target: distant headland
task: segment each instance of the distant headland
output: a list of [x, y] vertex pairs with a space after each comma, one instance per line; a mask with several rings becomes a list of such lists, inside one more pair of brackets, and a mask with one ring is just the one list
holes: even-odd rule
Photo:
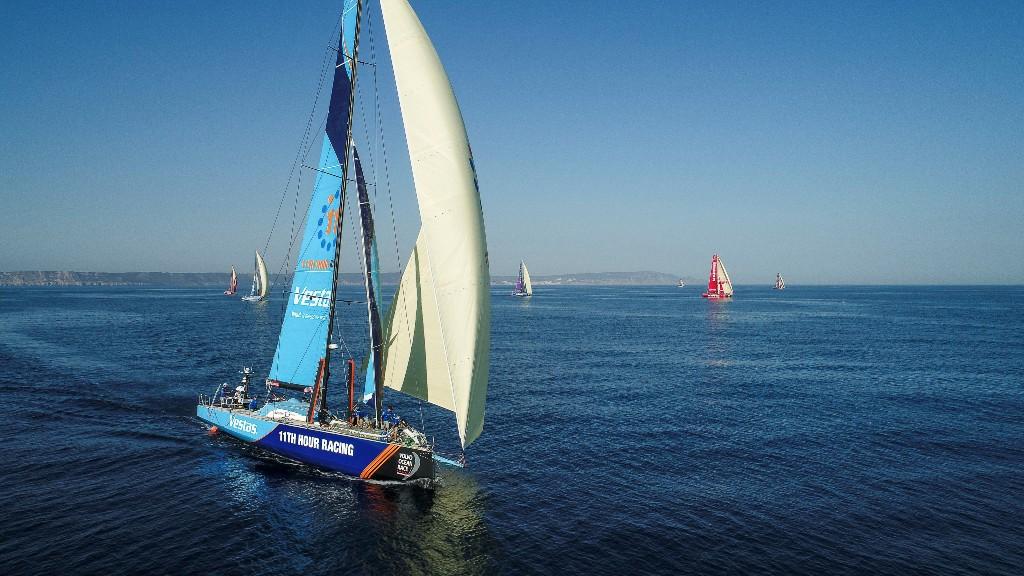
[[[121, 272], [117, 273], [64, 271], [13, 271], [0, 273], [0, 286], [15, 287], [107, 286], [172, 287], [223, 287], [229, 283], [229, 273]], [[674, 284], [679, 280], [678, 276], [658, 272], [641, 271], [637, 272], [613, 272], [540, 275], [533, 277], [533, 284], [541, 286], [548, 285], [663, 285]], [[361, 285], [364, 279], [360, 273], [341, 273], [338, 281], [344, 285]], [[490, 277], [492, 285], [513, 285], [516, 279], [514, 275]], [[381, 273], [382, 284], [398, 284], [399, 273]], [[287, 282], [290, 277], [282, 275], [273, 275], [272, 281], [276, 284]], [[252, 273], [240, 272], [240, 284], [245, 284], [244, 279]], [[688, 283], [692, 279], [684, 278]]]

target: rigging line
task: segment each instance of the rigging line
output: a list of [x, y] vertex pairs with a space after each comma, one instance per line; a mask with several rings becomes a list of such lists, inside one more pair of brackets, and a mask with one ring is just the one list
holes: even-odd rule
[[362, 255], [360, 252], [361, 241], [356, 232], [356, 225], [355, 221], [357, 212], [359, 208], [358, 199], [358, 190], [357, 194], [353, 196], [352, 203], [355, 205], [353, 209], [349, 211], [350, 220], [351, 220], [349, 229], [352, 237], [352, 247], [356, 254], [355, 260], [358, 262], [359, 267], [359, 271], [365, 279], [366, 272], [365, 265], [362, 259]]
[[[302, 189], [302, 171], [299, 171], [299, 176], [296, 184], [295, 201], [293, 206], [292, 221], [289, 237], [290, 238], [287, 252], [278, 269], [278, 276], [285, 274], [286, 268], [290, 263], [290, 254], [298, 237], [296, 226], [296, 215], [298, 212], [298, 204]], [[313, 195], [311, 192], [309, 203], [303, 213], [302, 219], [298, 221], [298, 226], [300, 230], [305, 223], [308, 212], [313, 200]], [[311, 139], [303, 156], [303, 160], [308, 157], [315, 139]], [[321, 120], [321, 124], [326, 123], [326, 113]], [[271, 289], [274, 285], [276, 280], [271, 282]], [[314, 192], [316, 187], [314, 184]]]
[[[290, 254], [297, 238], [294, 227], [294, 221], [301, 189], [301, 173], [297, 184], [295, 200], [295, 206], [293, 209], [293, 229], [286, 256], [281, 266], [282, 270], [290, 261]], [[302, 248], [297, 254], [300, 255], [304, 253], [314, 239], [310, 237]], [[288, 298], [284, 298], [282, 305], [282, 314], [287, 311]], [[310, 198], [305, 213], [308, 214], [310, 205], [312, 205], [314, 194], [310, 194]], [[278, 360], [280, 352], [280, 346], [275, 350], [274, 361]], [[300, 223], [300, 226], [305, 223], [306, 216], [304, 215]], [[334, 247], [337, 250], [341, 250], [340, 243]], [[340, 231], [338, 236], [340, 240]], [[339, 198], [339, 206], [341, 200]], [[327, 338], [330, 338], [330, 333]], [[307, 343], [307, 350], [309, 345]]]
[[[401, 282], [403, 271], [397, 233], [396, 215], [390, 183], [388, 157], [384, 134], [379, 85], [377, 74], [377, 67], [372, 67], [375, 111], [376, 115], [375, 122], [378, 129], [377, 140], [380, 144], [385, 183], [385, 188], [387, 192], [397, 270], [399, 275], [399, 286], [396, 290], [395, 304], [397, 304], [397, 296], [401, 289]], [[370, 59], [376, 63], [376, 59], [373, 19], [368, 17], [367, 33], [370, 45]], [[403, 316], [407, 332], [411, 334], [407, 301], [408, 295], [402, 297]], [[374, 182], [377, 182], [376, 164], [374, 164]], [[374, 186], [374, 199], [378, 187]]]
[[[363, 184], [372, 188], [372, 195], [369, 200], [369, 205], [371, 214], [377, 213], [376, 204], [377, 173], [376, 162], [376, 152], [379, 141], [375, 136], [371, 141], [370, 135], [371, 133], [371, 124], [367, 119], [367, 108], [366, 101], [370, 96], [368, 88], [362, 88], [362, 93], [366, 95], [359, 102], [359, 108], [363, 131], [364, 143], [372, 143], [372, 153], [363, 155], [368, 160], [372, 176], [372, 182], [368, 183], [364, 180]], [[371, 271], [366, 271], [366, 264], [362, 260], [363, 255], [360, 255], [360, 261], [364, 272], [368, 277]], [[379, 282], [373, 288], [379, 300], [381, 289]], [[367, 23], [368, 35], [372, 24], [372, 18], [367, 18], [368, 24]], [[376, 69], [374, 66], [372, 82], [376, 86]], [[373, 240], [374, 245], [373, 248], [375, 252], [377, 247], [376, 233]], [[360, 215], [361, 217], [361, 203], [357, 203], [360, 209]], [[370, 326], [371, 334], [374, 327]], [[362, 219], [360, 218], [360, 226], [362, 226]], [[374, 50], [371, 44], [371, 52]], [[379, 259], [378, 261], [378, 273], [379, 271]], [[380, 330], [383, 332], [383, 325]], [[374, 95], [374, 103], [375, 101], [376, 95]], [[376, 124], [372, 127], [376, 128]], [[370, 322], [369, 317], [367, 322]], [[369, 13], [369, 6], [367, 10]]]
[[[343, 176], [335, 174], [307, 164], [303, 164], [302, 167], [308, 169], [330, 176], [340, 179], [344, 178]], [[358, 184], [356, 180], [352, 178], [346, 178], [347, 181], [351, 183], [356, 183]], [[372, 184], [369, 185], [372, 186]]]
[[[315, 331], [313, 336], [311, 337], [307, 343], [306, 347], [303, 352], [298, 361], [290, 379], [286, 381], [294, 384], [294, 379], [300, 367], [315, 339]], [[326, 318], [320, 321], [321, 326], [326, 320]], [[320, 329], [318, 325], [317, 330]]]
[[[315, 138], [311, 136], [313, 123], [322, 90], [329, 66], [331, 51], [325, 51], [313, 104], [306, 122], [304, 132], [290, 170], [288, 179], [269, 234], [265, 244], [264, 253], [269, 254], [269, 244], [276, 226], [284, 200], [287, 196], [287, 191], [295, 174], [296, 166], [308, 156]], [[302, 171], [300, 170], [297, 179], [289, 242], [285, 257], [278, 269], [278, 274], [276, 279], [272, 277], [267, 288], [269, 294], [277, 282], [283, 275], [290, 262], [290, 255], [296, 240], [296, 215], [302, 188]], [[337, 37], [344, 24], [344, 9], [342, 9], [331, 32], [331, 38]], [[280, 356], [280, 345], [275, 348], [272, 365], [278, 361]], [[282, 305], [282, 313], [286, 312], [288, 299], [284, 298]], [[325, 113], [320, 125], [327, 121]], [[312, 205], [312, 193], [308, 204]]]
[[[360, 99], [359, 104], [360, 115], [362, 122], [363, 134], [365, 143], [370, 143], [370, 124], [367, 120], [366, 109], [366, 104], [369, 94], [365, 97]], [[373, 147], [372, 153], [367, 154], [364, 149], [364, 158], [368, 159], [372, 175], [372, 182], [368, 184], [374, 188], [374, 201], [376, 196], [375, 190], [376, 188], [376, 152], [377, 142], [375, 138], [372, 145]], [[375, 202], [371, 202], [371, 212], [376, 212]], [[368, 92], [364, 88], [362, 92]], [[373, 82], [375, 82], [375, 73], [374, 78]], [[368, 21], [368, 29], [370, 25]]]
[[[359, 64], [371, 66], [375, 66], [375, 64], [352, 58], [352, 56], [348, 54], [342, 53], [342, 54], [347, 60], [351, 62], [355, 62]], [[333, 50], [337, 54], [342, 52], [338, 47], [328, 44], [328, 49]]]
[[[312, 124], [328, 70], [331, 52], [325, 51], [312, 107], [309, 114], [299, 146], [292, 164], [286, 184], [282, 192], [282, 196], [264, 247], [264, 254], [269, 253], [269, 244], [275, 230], [281, 209], [296, 168], [297, 164], [302, 156], [300, 156], [302, 149], [310, 135]], [[343, 10], [332, 30], [332, 38], [337, 37], [337, 31], [343, 24], [344, 12]]]

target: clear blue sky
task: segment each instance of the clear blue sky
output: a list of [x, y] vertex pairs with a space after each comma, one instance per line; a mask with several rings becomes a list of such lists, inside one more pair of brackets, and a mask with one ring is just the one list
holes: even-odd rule
[[[720, 252], [736, 283], [768, 283], [781, 270], [790, 283], [1024, 283], [1024, 2], [814, 2], [778, 4], [717, 2], [418, 2], [412, 2], [441, 55], [462, 106], [479, 172], [493, 275], [513, 274], [521, 256], [534, 273], [654, 270], [695, 277], [705, 276], [712, 251]], [[251, 270], [251, 251], [266, 239], [311, 107], [322, 61], [341, 0], [314, 2], [3, 2], [0, 18], [0, 270], [191, 271]], [[419, 225], [379, 14], [373, 15], [385, 136], [403, 262]], [[290, 193], [270, 253], [271, 268], [279, 269], [292, 213]], [[395, 240], [385, 206], [377, 201], [385, 267], [394, 267]], [[348, 251], [343, 264], [351, 271], [356, 251]], [[302, 202], [312, 180], [304, 170]]]

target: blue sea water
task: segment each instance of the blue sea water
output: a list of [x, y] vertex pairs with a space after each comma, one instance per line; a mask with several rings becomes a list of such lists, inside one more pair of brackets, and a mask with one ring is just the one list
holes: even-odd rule
[[[740, 287], [733, 302], [705, 302], [698, 287], [538, 287], [532, 299], [513, 299], [497, 288], [493, 296], [491, 372], [485, 433], [468, 451], [468, 470], [445, 469], [434, 488], [364, 482], [271, 458], [223, 435], [211, 436], [194, 416], [195, 395], [237, 378], [243, 364], [265, 374], [276, 342], [283, 301], [251, 306], [206, 289], [0, 289], [0, 387], [4, 427], [0, 463], [0, 565], [5, 573], [446, 574], [1021, 574], [1024, 560], [1024, 287], [803, 287], [777, 292], [764, 287]], [[355, 304], [341, 307], [342, 346], [363, 360], [365, 307]], [[428, 433], [451, 447], [455, 422], [443, 412], [427, 409], [422, 417]], [[414, 401], [396, 399], [398, 410], [419, 425], [421, 407]], [[343, 297], [360, 300], [360, 291], [346, 288]]]

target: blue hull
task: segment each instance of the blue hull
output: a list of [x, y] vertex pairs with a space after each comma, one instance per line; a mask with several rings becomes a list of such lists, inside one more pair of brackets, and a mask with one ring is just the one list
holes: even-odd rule
[[291, 460], [367, 479], [395, 480], [402, 481], [433, 477], [433, 462], [431, 452], [381, 440], [369, 439], [329, 429], [279, 422], [257, 416], [249, 410], [233, 410], [215, 406], [197, 405], [197, 417], [224, 432]]

